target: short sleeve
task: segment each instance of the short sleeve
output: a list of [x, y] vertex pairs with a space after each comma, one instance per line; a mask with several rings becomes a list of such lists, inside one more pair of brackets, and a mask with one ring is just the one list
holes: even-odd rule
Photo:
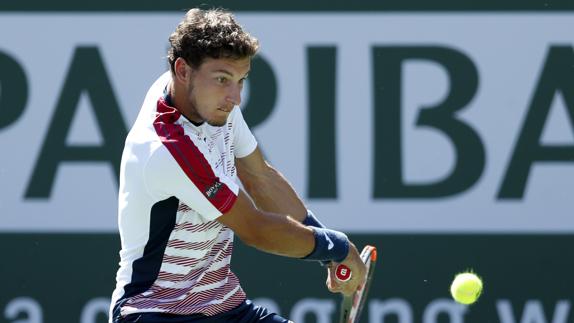
[[246, 157], [254, 151], [257, 146], [257, 142], [255, 138], [244, 119], [241, 111], [239, 108], [235, 108], [233, 114], [233, 120], [232, 118], [233, 126], [233, 141], [235, 152], [235, 157], [240, 158]]

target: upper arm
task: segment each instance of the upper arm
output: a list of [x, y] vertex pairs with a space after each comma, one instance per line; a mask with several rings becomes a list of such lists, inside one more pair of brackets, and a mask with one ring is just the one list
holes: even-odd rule
[[260, 150], [258, 148], [251, 154], [243, 158], [237, 159], [236, 165], [239, 177], [246, 190], [260, 209], [281, 214], [288, 214], [298, 221], [302, 222], [305, 218], [307, 214], [306, 208], [303, 202], [286, 178], [278, 171], [266, 162]]
[[253, 182], [266, 175], [266, 172], [270, 171], [270, 166], [265, 160], [258, 146], [252, 153], [245, 157], [236, 159], [236, 166], [238, 173], [240, 179], [244, 185], [248, 185]]
[[[258, 195], [262, 194], [274, 200], [278, 200], [286, 197], [280, 192], [285, 192], [285, 189], [288, 185], [284, 177], [264, 159], [263, 155], [259, 148], [256, 148], [251, 154], [243, 158], [237, 158], [236, 161], [237, 174], [243, 185], [249, 194], [257, 201]], [[274, 192], [278, 192], [281, 194], [271, 194]], [[277, 190], [277, 188], [282, 188], [284, 189]]]

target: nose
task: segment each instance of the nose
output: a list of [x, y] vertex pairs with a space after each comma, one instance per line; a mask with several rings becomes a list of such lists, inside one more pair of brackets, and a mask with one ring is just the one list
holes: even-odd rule
[[236, 106], [240, 105], [241, 101], [241, 87], [239, 86], [231, 86], [228, 93], [227, 97], [227, 101], [231, 103], [235, 106]]

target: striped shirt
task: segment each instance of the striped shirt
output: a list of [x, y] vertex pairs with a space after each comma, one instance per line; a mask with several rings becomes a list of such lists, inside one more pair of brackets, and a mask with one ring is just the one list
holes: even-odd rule
[[216, 219], [231, 208], [236, 200], [239, 190], [234, 160], [249, 155], [256, 148], [256, 141], [246, 124], [238, 107], [232, 110], [225, 125], [217, 128], [206, 123], [196, 126], [188, 120], [164, 98], [163, 92], [172, 78], [168, 71], [154, 83], [148, 92], [139, 115], [126, 140], [121, 163], [118, 224], [121, 238], [120, 265], [116, 278], [117, 284], [112, 296], [111, 313], [116, 306], [122, 316], [142, 312], [160, 312], [185, 315], [200, 313], [211, 316], [230, 310], [242, 303], [246, 297], [237, 278], [230, 269], [230, 262], [233, 245], [233, 232], [227, 227], [219, 223]]

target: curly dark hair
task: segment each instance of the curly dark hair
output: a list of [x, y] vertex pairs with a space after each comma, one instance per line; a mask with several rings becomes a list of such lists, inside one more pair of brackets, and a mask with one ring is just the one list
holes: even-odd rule
[[168, 51], [168, 59], [172, 72], [174, 72], [174, 65], [177, 58], [182, 57], [192, 68], [198, 68], [203, 62], [205, 58], [226, 58], [239, 59], [247, 57], [252, 57], [257, 53], [259, 46], [258, 40], [242, 29], [242, 26], [237, 23], [234, 17], [230, 12], [220, 9], [216, 9], [204, 10], [195, 8], [188, 11], [173, 33], [169, 36], [170, 47]]

